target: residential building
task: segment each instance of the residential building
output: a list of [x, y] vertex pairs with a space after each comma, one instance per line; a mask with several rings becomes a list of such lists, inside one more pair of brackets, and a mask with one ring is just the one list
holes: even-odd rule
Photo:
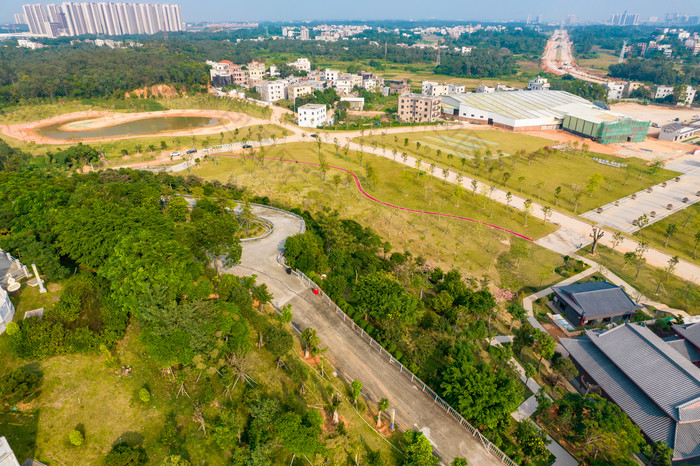
[[700, 133], [700, 126], [684, 126], [683, 124], [676, 122], [675, 122], [662, 126], [658, 137], [662, 140], [677, 142], [681, 142], [694, 137]]
[[616, 82], [607, 82], [603, 85], [607, 88], [607, 98], [610, 102], [610, 100], [619, 100], [623, 98], [625, 88], [625, 84]]
[[310, 40], [310, 38], [309, 29], [305, 27], [301, 27], [300, 30], [299, 40]]
[[70, 2], [64, 2], [60, 5], [53, 4], [45, 5], [37, 4], [23, 5], [24, 16], [32, 34], [54, 37], [63, 36], [73, 36], [89, 34], [100, 35], [121, 35], [154, 34], [161, 31], [184, 31], [180, 5], [162, 4], [121, 3], [101, 2], [97, 3], [89, 2], [74, 3]]
[[632, 92], [646, 86], [642, 83], [638, 82], [627, 82], [625, 85], [624, 93], [623, 93], [625, 97], [629, 97], [630, 96]]
[[289, 100], [293, 101], [300, 96], [313, 94], [315, 89], [313, 82], [306, 81], [302, 82], [288, 86], [288, 96]]
[[26, 39], [18, 39], [18, 46], [16, 47], [23, 48], [28, 48], [34, 50], [42, 48], [44, 48], [44, 45], [40, 43], [31, 41]]
[[451, 94], [460, 94], [465, 92], [465, 88], [463, 85], [459, 85], [450, 83], [440, 83], [429, 81], [422, 81], [422, 95], [441, 96]]
[[307, 104], [298, 108], [298, 125], [301, 127], [308, 127], [315, 128], [324, 125], [327, 119], [326, 112], [326, 106], [322, 104]]
[[269, 103], [273, 103], [281, 99], [285, 99], [287, 96], [287, 83], [283, 80], [278, 80], [274, 81], [262, 81], [256, 88], [261, 95], [261, 100]]
[[364, 109], [364, 105], [365, 99], [362, 97], [341, 97], [340, 102], [347, 102], [349, 106], [348, 107], [349, 110], [357, 111], [361, 111]]
[[632, 300], [621, 287], [612, 284], [606, 281], [598, 281], [596, 282], [582, 283], [563, 286], [553, 286], [552, 290], [554, 294], [552, 302], [554, 307], [564, 314], [567, 321], [576, 327], [623, 321], [629, 321], [637, 311], [643, 308]]
[[495, 87], [488, 86], [488, 85], [483, 84], [479, 86], [476, 91], [478, 93], [493, 93], [496, 91]]
[[591, 388], [599, 388], [605, 396], [617, 404], [640, 429], [651, 443], [664, 441], [673, 451], [672, 461], [676, 464], [698, 464], [700, 455], [700, 369], [694, 365], [692, 359], [697, 357], [692, 350], [697, 348], [675, 340], [665, 341], [644, 326], [627, 323], [606, 331], [588, 330], [583, 338], [560, 338], [559, 343], [564, 347], [579, 370], [579, 387], [582, 391]]
[[16, 458], [13, 451], [5, 437], [1, 435], [0, 440], [0, 466], [20, 466], [20, 464]]
[[213, 64], [210, 70], [210, 79], [213, 87], [224, 87], [228, 85], [233, 84], [233, 80], [230, 68], [230, 66], [234, 64], [228, 60], [224, 60]]
[[243, 86], [248, 86], [247, 72], [240, 65], [236, 64], [229, 65], [229, 69], [231, 73], [232, 80], [234, 85]]
[[407, 78], [404, 78], [400, 80], [387, 80], [384, 82], [390, 85], [388, 90], [387, 95], [394, 94], [403, 94], [411, 92], [409, 81]]
[[308, 73], [311, 69], [311, 65], [310, 61], [306, 58], [299, 58], [293, 62], [287, 64], [291, 67], [293, 67], [300, 71], [304, 71]]
[[351, 93], [353, 88], [353, 83], [351, 79], [338, 79], [333, 82], [333, 86], [336, 90], [338, 94], [347, 95]]
[[260, 80], [264, 78], [266, 70], [266, 67], [264, 61], [263, 63], [254, 61], [247, 64], [247, 68], [248, 78], [253, 80], [260, 79]]
[[692, 106], [696, 95], [696, 89], [688, 85], [681, 87], [679, 94], [679, 100], [678, 105]]
[[537, 77], [532, 80], [528, 82], [528, 90], [549, 90], [551, 86], [547, 78], [544, 78], [538, 75]]
[[324, 79], [328, 81], [334, 81], [338, 79], [339, 77], [339, 73], [341, 73], [337, 70], [333, 70], [328, 68], [326, 68], [324, 74]]
[[437, 96], [430, 96], [408, 93], [410, 94], [403, 94], [398, 96], [398, 115], [400, 120], [406, 122], [436, 122], [440, 116], [441, 108], [441, 97]]
[[280, 77], [280, 73], [278, 67], [274, 65], [271, 65], [269, 68], [268, 72], [268, 76], [272, 78], [273, 77]]
[[656, 89], [654, 96], [654, 99], [658, 99], [657, 100], [666, 98], [668, 95], [672, 95], [674, 90], [674, 86], [658, 86]]
[[462, 94], [466, 92], [465, 87], [464, 85], [460, 85], [451, 83], [448, 83], [447, 94]]
[[362, 87], [366, 90], [372, 92], [374, 92], [381, 87], [380, 80], [376, 78], [371, 78], [367, 79], [364, 79], [362, 83]]

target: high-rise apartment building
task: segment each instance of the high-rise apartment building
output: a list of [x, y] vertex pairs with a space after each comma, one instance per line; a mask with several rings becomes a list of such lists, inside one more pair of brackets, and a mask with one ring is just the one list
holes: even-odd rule
[[40, 4], [29, 4], [23, 6], [23, 16], [32, 34], [44, 35], [49, 37], [66, 36], [74, 36], [87, 34], [100, 35], [117, 35], [152, 34], [162, 31], [182, 31], [183, 27], [180, 6], [169, 4], [138, 4], [134, 3], [86, 2], [78, 3], [64, 2], [59, 5], [55, 4], [44, 5]]

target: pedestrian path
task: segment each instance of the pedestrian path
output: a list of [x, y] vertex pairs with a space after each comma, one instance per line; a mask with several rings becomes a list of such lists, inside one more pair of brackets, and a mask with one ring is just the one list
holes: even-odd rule
[[[518, 410], [510, 415], [517, 421], [520, 422], [531, 417], [537, 409], [538, 403], [535, 396], [539, 391], [541, 387], [535, 380], [526, 378], [524, 369], [515, 358], [511, 358], [510, 362], [518, 374], [521, 380], [533, 394], [518, 407]], [[547, 448], [556, 458], [553, 466], [577, 466], [579, 462], [549, 435], [546, 437], [550, 442]], [[490, 340], [490, 345], [500, 345], [506, 343], [512, 343], [514, 337], [510, 335], [499, 335]], [[537, 423], [533, 423], [537, 428], [541, 430]], [[547, 394], [546, 397], [551, 399]]]

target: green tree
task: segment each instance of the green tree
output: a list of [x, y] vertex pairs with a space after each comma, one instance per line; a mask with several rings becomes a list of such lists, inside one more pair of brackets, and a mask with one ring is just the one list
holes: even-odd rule
[[293, 413], [284, 414], [275, 424], [275, 428], [285, 450], [295, 455], [302, 456], [313, 456], [323, 448], [322, 444], [319, 440], [323, 419], [319, 412], [313, 409], [308, 411], [303, 418], [297, 414]]
[[539, 358], [537, 370], [538, 372], [540, 371], [542, 359], [550, 359], [554, 356], [556, 345], [556, 341], [547, 333], [538, 329], [535, 329], [534, 334], [535, 342], [534, 340], [533, 350]]
[[429, 441], [421, 432], [409, 430], [404, 433], [404, 451], [405, 455], [404, 466], [436, 466], [441, 462], [437, 457], [433, 455], [433, 450]]
[[317, 335], [316, 330], [312, 328], [308, 328], [303, 331], [301, 335], [301, 339], [305, 347], [306, 351], [308, 351], [315, 355], [320, 352], [319, 343], [320, 345], [320, 339]]
[[187, 216], [189, 212], [189, 205], [187, 201], [181, 196], [175, 196], [168, 201], [167, 206], [166, 212], [171, 219], [176, 222], [184, 222], [187, 220]]
[[69, 440], [72, 445], [77, 446], [81, 446], [84, 442], [84, 438], [82, 433], [78, 430], [73, 429], [69, 433]]
[[384, 398], [382, 398], [377, 404], [377, 408], [378, 412], [377, 417], [377, 428], [381, 427], [381, 414], [388, 409], [389, 405], [388, 399]]
[[444, 398], [466, 418], [473, 421], [476, 425], [496, 429], [498, 425], [507, 421], [523, 400], [517, 383], [504, 369], [495, 369], [484, 364], [473, 365], [466, 358], [449, 365], [444, 372], [441, 386]]
[[524, 367], [524, 373], [526, 377], [526, 383], [537, 374], [537, 370], [532, 364], [528, 363], [526, 363]]
[[671, 223], [667, 225], [665, 230], [666, 236], [664, 247], [667, 247], [670, 239], [672, 235], [676, 232], [678, 227], [675, 223]]
[[357, 402], [362, 390], [363, 386], [362, 382], [358, 380], [354, 380], [351, 384], [350, 388], [350, 392], [352, 400], [354, 405], [357, 406]]
[[545, 431], [537, 428], [528, 418], [519, 423], [514, 435], [524, 455], [530, 462], [535, 463], [540, 461], [545, 462], [549, 459], [551, 454], [546, 446], [552, 441], [547, 439], [547, 435]]
[[417, 310], [418, 300], [399, 283], [389, 276], [382, 273], [373, 273], [360, 278], [353, 292], [353, 296], [357, 308], [366, 315], [379, 320], [397, 321], [409, 324], [416, 323], [418, 316]]
[[659, 466], [672, 466], [673, 450], [664, 441], [659, 441], [650, 445], [646, 443], [642, 448], [642, 452], [645, 457], [645, 464], [648, 466], [652, 465]]

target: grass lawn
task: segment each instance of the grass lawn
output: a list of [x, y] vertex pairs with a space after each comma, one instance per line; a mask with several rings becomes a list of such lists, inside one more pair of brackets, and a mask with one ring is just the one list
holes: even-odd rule
[[619, 56], [611, 53], [607, 53], [602, 51], [598, 51], [598, 57], [590, 59], [578, 59], [578, 65], [582, 68], [586, 68], [590, 69], [594, 71], [601, 71], [607, 73], [609, 70], [609, 66], [613, 64], [618, 64]]
[[40, 293], [38, 286], [34, 287], [23, 285], [19, 293], [11, 295], [11, 299], [15, 307], [15, 316], [13, 320], [16, 322], [22, 320], [26, 312], [43, 307], [46, 311], [61, 298], [62, 284], [58, 283], [50, 283], [46, 285], [47, 293]]
[[[356, 143], [362, 141], [367, 145], [374, 141], [389, 152], [407, 153], [425, 161], [430, 160], [441, 166], [450, 164], [454, 167], [460, 167], [469, 175], [551, 205], [570, 212], [581, 213], [591, 210], [655, 184], [676, 177], [678, 173], [659, 168], [653, 175], [642, 159], [630, 158], [621, 159], [616, 157], [580, 151], [553, 151], [549, 156], [533, 154], [539, 149], [551, 145], [555, 145], [555, 141], [516, 133], [492, 130], [441, 130], [437, 128], [433, 131], [417, 132], [404, 135], [379, 135], [355, 138]], [[590, 179], [595, 174], [601, 175], [603, 179], [591, 196], [585, 192]], [[628, 164], [627, 169], [613, 167], [595, 162], [593, 156]], [[555, 190], [560, 185], [562, 190], [559, 200], [555, 200]], [[512, 156], [522, 149], [529, 155]], [[581, 192], [577, 205], [574, 197], [577, 192]], [[485, 160], [487, 150], [491, 152], [490, 159]], [[499, 151], [503, 151], [503, 157], [499, 157]], [[420, 149], [415, 145], [420, 142]], [[454, 155], [450, 160], [448, 154]]]
[[[499, 256], [508, 255], [515, 238], [511, 235], [480, 225], [460, 220], [402, 211], [372, 202], [360, 194], [353, 183], [349, 182], [345, 173], [331, 170], [327, 173], [325, 184], [317, 167], [286, 162], [266, 160], [263, 169], [258, 162], [236, 158], [219, 157], [218, 164], [211, 160], [192, 170], [193, 175], [244, 186], [258, 195], [267, 196], [279, 203], [290, 207], [297, 206], [317, 213], [325, 209], [338, 209], [343, 217], [352, 218], [366, 226], [372, 227], [398, 251], [409, 249], [415, 254], [422, 254], [433, 264], [448, 269], [454, 267], [478, 277], [486, 273], [499, 283], [506, 277], [508, 287], [514, 291], [540, 287], [539, 273], [543, 265], [561, 263], [560, 256], [531, 243], [527, 243], [527, 256], [519, 260], [504, 260], [497, 262]], [[323, 150], [328, 164], [354, 171], [363, 181], [363, 185], [371, 196], [394, 205], [464, 216], [497, 224], [534, 238], [540, 237], [554, 230], [554, 226], [528, 220], [528, 227], [523, 227], [523, 215], [518, 212], [508, 212], [503, 205], [465, 192], [458, 207], [453, 186], [425, 175], [417, 177], [414, 169], [406, 169], [390, 160], [364, 153], [362, 169], [359, 165], [356, 152], [352, 151], [346, 163], [342, 149], [339, 157], [335, 156], [333, 146], [324, 145]], [[266, 149], [265, 157], [318, 163], [315, 143], [293, 143]], [[375, 191], [369, 188], [364, 175], [367, 161], [381, 177]], [[558, 280], [552, 273], [541, 285], [546, 286]], [[337, 175], [338, 187], [333, 182]]]
[[[20, 461], [32, 457], [48, 464], [98, 464], [119, 438], [145, 438], [143, 445], [149, 457], [149, 464], [161, 464], [168, 452], [158, 441], [167, 414], [174, 412], [185, 439], [183, 446], [192, 464], [228, 464], [230, 460], [214, 445], [207, 443], [197, 423], [192, 420], [192, 400], [184, 395], [177, 397], [178, 385], [170, 375], [163, 375], [150, 361], [138, 338], [137, 330], [132, 326], [114, 352], [119, 363], [110, 365], [104, 356], [86, 355], [70, 355], [54, 357], [38, 362], [43, 373], [43, 384], [38, 397], [17, 407], [17, 411], [0, 410], [0, 426]], [[251, 349], [251, 378], [263, 385], [266, 391], [288, 401], [294, 398], [307, 405], [319, 408], [329, 404], [328, 394], [342, 390], [343, 383], [339, 378], [329, 377], [336, 390], [330, 390], [329, 382], [313, 375], [307, 383], [307, 393], [300, 396], [287, 372], [275, 369], [274, 357], [266, 350]], [[340, 464], [346, 459], [351, 446], [363, 443], [373, 450], [380, 450], [384, 464], [397, 464], [396, 453], [388, 441], [374, 431], [365, 421], [372, 423], [370, 413], [357, 414], [347, 402], [339, 406], [340, 419], [345, 421], [348, 436], [328, 440], [333, 433], [323, 433], [324, 441], [329, 449], [327, 455]], [[68, 432], [77, 427], [85, 431], [85, 443], [78, 448], [68, 443]], [[191, 371], [185, 384], [193, 399], [199, 387], [196, 382], [198, 371]], [[152, 402], [142, 403], [137, 392], [145, 385], [152, 394]], [[241, 382], [232, 393], [233, 401], [242, 401], [244, 386]], [[7, 336], [0, 337], [0, 357], [5, 361]], [[218, 404], [205, 406], [205, 416], [218, 414]], [[133, 368], [130, 376], [122, 376], [120, 369], [123, 364]], [[220, 394], [223, 388], [216, 375], [213, 382], [215, 393]], [[322, 464], [317, 457], [313, 464]], [[258, 341], [253, 331], [252, 340]]]
[[[700, 203], [695, 203], [687, 208], [661, 220], [645, 228], [641, 232], [641, 237], [645, 240], [649, 242], [652, 246], [700, 265], [700, 245], [698, 245], [698, 251], [695, 250], [697, 242], [695, 236], [700, 234]], [[666, 244], [668, 234], [667, 229], [670, 224], [676, 225], [676, 231], [674, 231]]]
[[[596, 256], [592, 258], [609, 269], [636, 289], [642, 294], [652, 300], [664, 303], [673, 308], [682, 309], [692, 315], [700, 314], [700, 287], [690, 282], [685, 281], [673, 275], [664, 282], [660, 292], [656, 293], [658, 286], [658, 279], [661, 269], [645, 265], [641, 270], [637, 279], [635, 280], [636, 270], [632, 265], [625, 267], [623, 254], [604, 246], [598, 245]], [[584, 256], [588, 254], [587, 248], [578, 251], [578, 254]]]

